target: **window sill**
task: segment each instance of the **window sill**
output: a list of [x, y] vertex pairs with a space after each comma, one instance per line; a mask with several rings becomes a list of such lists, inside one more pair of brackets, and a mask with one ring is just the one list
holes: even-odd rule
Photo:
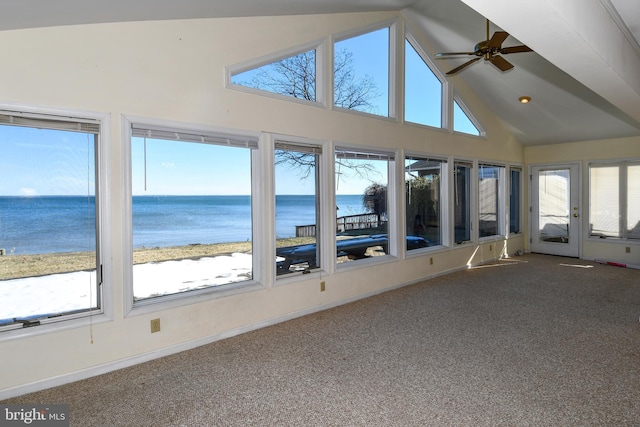
[[264, 285], [252, 280], [251, 281], [222, 285], [200, 290], [191, 291], [142, 300], [134, 303], [133, 308], [124, 316], [127, 317], [137, 316], [192, 304], [204, 302], [216, 299], [264, 289]]
[[56, 333], [73, 329], [84, 328], [88, 328], [94, 325], [111, 321], [113, 319], [105, 314], [100, 312], [92, 315], [84, 314], [80, 317], [74, 317], [50, 319], [45, 320], [37, 326], [16, 328], [17, 329], [6, 329], [0, 333], [0, 342], [37, 336]]

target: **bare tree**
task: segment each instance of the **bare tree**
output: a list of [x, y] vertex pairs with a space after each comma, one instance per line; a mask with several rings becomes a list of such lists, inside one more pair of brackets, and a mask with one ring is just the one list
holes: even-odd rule
[[[280, 60], [260, 69], [253, 77], [249, 86], [275, 93], [312, 101], [316, 101], [316, 53], [314, 49], [306, 52]], [[372, 101], [379, 96], [376, 84], [370, 76], [357, 76], [354, 70], [353, 59], [353, 53], [345, 48], [336, 52], [334, 59], [334, 105], [341, 108], [350, 109], [367, 112], [372, 112], [376, 109]], [[311, 154], [285, 150], [276, 150], [275, 157], [275, 165], [288, 163], [294, 169], [298, 170], [301, 177], [306, 178], [311, 174], [315, 165], [315, 157]], [[353, 171], [355, 175], [366, 178], [375, 169], [372, 165], [353, 162], [348, 159], [339, 159], [336, 164]]]

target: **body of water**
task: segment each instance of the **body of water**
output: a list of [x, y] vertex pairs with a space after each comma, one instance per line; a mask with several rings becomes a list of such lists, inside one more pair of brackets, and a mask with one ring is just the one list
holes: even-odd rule
[[[148, 247], [158, 247], [244, 241], [251, 240], [251, 196], [133, 196], [133, 248]], [[95, 201], [93, 197], [58, 196], [40, 196], [36, 197], [0, 197], [0, 248], [5, 250], [7, 254], [28, 254], [62, 252], [90, 251], [95, 249]], [[276, 234], [278, 238], [295, 237], [295, 225], [315, 224], [315, 197], [306, 195], [282, 195], [276, 197]], [[337, 200], [337, 216], [357, 215], [364, 212], [361, 195], [338, 195]]]

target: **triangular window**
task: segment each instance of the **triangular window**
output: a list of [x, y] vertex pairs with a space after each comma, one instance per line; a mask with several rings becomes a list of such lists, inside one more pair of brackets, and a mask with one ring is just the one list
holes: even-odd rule
[[442, 83], [436, 76], [424, 60], [423, 57], [409, 40], [405, 38], [405, 121], [435, 127], [442, 127]]
[[454, 106], [453, 129], [455, 132], [459, 132], [473, 135], [477, 136], [481, 136], [482, 132], [479, 128], [472, 119], [470, 114], [464, 109], [458, 101], [454, 99]]
[[230, 79], [231, 84], [242, 86], [272, 93], [315, 102], [317, 101], [316, 94], [317, 87], [316, 76], [316, 65], [317, 49], [312, 49], [294, 55], [285, 57], [269, 63], [252, 68], [236, 71], [231, 70]]

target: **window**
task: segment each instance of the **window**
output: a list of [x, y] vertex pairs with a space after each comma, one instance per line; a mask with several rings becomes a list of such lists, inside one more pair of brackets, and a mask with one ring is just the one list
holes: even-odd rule
[[428, 246], [442, 245], [442, 198], [443, 190], [442, 178], [446, 165], [446, 161], [413, 156], [407, 156], [405, 160], [406, 232], [407, 237], [406, 248], [410, 250]]
[[640, 163], [632, 162], [623, 162], [614, 164], [591, 164], [590, 169], [590, 236], [604, 238], [640, 239]]
[[478, 170], [479, 184], [479, 200], [478, 204], [479, 234], [480, 238], [489, 236], [493, 236], [503, 234], [502, 227], [503, 221], [502, 196], [503, 192], [501, 191], [505, 168], [501, 166], [483, 164], [479, 164]]
[[521, 233], [521, 201], [522, 171], [518, 168], [510, 168], [510, 187], [509, 210], [509, 230], [510, 234], [514, 234]]
[[100, 283], [99, 219], [97, 201], [98, 183], [97, 172], [100, 125], [98, 121], [61, 119], [56, 117], [4, 112], [0, 114], [0, 169], [3, 175], [0, 181], [0, 302], [0, 330], [9, 330], [79, 317], [102, 311]]
[[316, 72], [316, 65], [317, 49], [313, 49], [283, 58], [262, 66], [239, 72], [231, 72], [231, 84], [248, 87], [272, 93], [315, 102], [317, 89]]
[[276, 218], [276, 267], [277, 275], [283, 275], [303, 271], [307, 271], [320, 267], [319, 248], [319, 242], [317, 238], [320, 234], [318, 187], [319, 183], [318, 174], [318, 161], [322, 150], [320, 146], [308, 146], [280, 141], [276, 141], [275, 148], [275, 196]]
[[454, 193], [453, 197], [454, 213], [454, 239], [455, 243], [460, 244], [471, 240], [471, 176], [472, 166], [471, 162], [457, 161], [454, 164]]
[[442, 83], [435, 75], [409, 40], [405, 38], [405, 121], [436, 127], [442, 127]]
[[389, 117], [389, 98], [390, 40], [390, 28], [387, 27], [358, 36], [335, 42], [334, 49], [334, 106], [341, 108], [369, 113]]
[[389, 254], [389, 246], [388, 225], [389, 217], [388, 194], [388, 185], [389, 169], [394, 159], [393, 154], [359, 151], [339, 148], [335, 152], [337, 228], [336, 239], [338, 263], [342, 263], [382, 255]]
[[465, 109], [463, 109], [461, 105], [458, 101], [454, 99], [454, 115], [453, 130], [457, 132], [465, 133], [477, 136], [481, 136], [481, 132], [476, 124], [471, 120], [470, 116]]
[[253, 279], [252, 239], [251, 150], [257, 147], [257, 139], [253, 137], [157, 127], [133, 124], [131, 146], [132, 188], [133, 301], [142, 301], [164, 296], [188, 292], [247, 281]]

